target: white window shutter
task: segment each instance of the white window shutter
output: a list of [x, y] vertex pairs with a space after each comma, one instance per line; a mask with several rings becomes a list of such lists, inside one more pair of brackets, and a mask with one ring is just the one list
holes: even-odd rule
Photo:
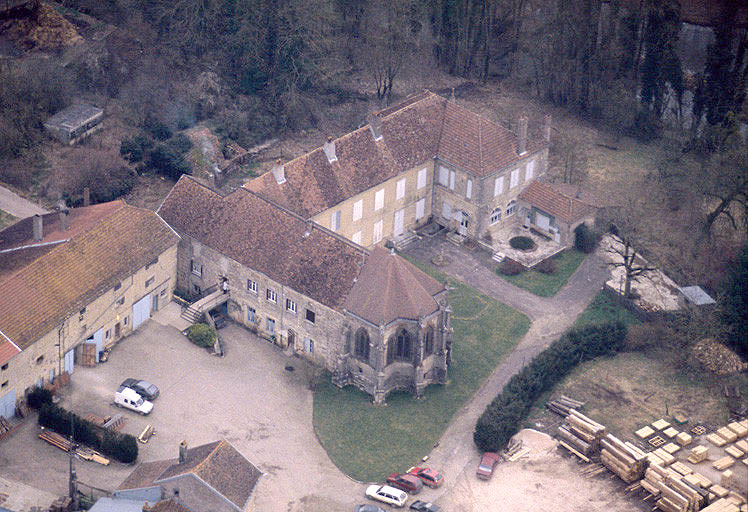
[[510, 180], [510, 188], [514, 188], [518, 185], [519, 175], [519, 171], [519, 169], [512, 170]]
[[385, 191], [386, 190], [382, 189], [378, 191], [377, 191], [375, 195], [375, 205], [374, 210], [376, 211], [382, 209], [384, 206]]
[[416, 220], [423, 218], [425, 215], [425, 198], [422, 198], [416, 202]]
[[494, 196], [497, 196], [503, 193], [504, 176], [500, 176], [495, 179], [494, 188]]
[[533, 178], [534, 174], [534, 172], [535, 160], [533, 159], [527, 163], [526, 168], [525, 177], [525, 181], [528, 181]]
[[449, 169], [443, 166], [439, 166], [439, 183], [444, 186], [448, 186], [449, 176]]
[[361, 231], [358, 231], [352, 235], [351, 240], [355, 243], [360, 245], [361, 243]]
[[352, 219], [354, 221], [360, 220], [362, 218], [363, 204], [363, 200], [359, 200], [355, 202], [353, 206]]
[[406, 181], [405, 177], [397, 182], [396, 193], [396, 199], [398, 200], [403, 198], [405, 194]]
[[446, 219], [451, 219], [451, 206], [449, 203], [445, 202], [443, 204], [442, 216]]
[[468, 179], [467, 181], [466, 190], [466, 197], [467, 199], [471, 199], [472, 195], [472, 180]]
[[424, 168], [418, 171], [417, 180], [417, 189], [420, 189], [426, 186], [427, 178], [427, 168]]
[[449, 182], [449, 188], [452, 190], [454, 190], [455, 186], [456, 172], [454, 171], [450, 171]]

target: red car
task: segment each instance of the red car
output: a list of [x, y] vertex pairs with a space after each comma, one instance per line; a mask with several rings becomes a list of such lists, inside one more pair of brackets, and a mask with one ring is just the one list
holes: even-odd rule
[[433, 488], [437, 488], [442, 484], [443, 480], [443, 476], [439, 473], [431, 468], [423, 467], [412, 467], [406, 472], [417, 477], [421, 479], [425, 485]]
[[407, 473], [393, 473], [387, 477], [387, 484], [397, 488], [411, 493], [416, 495], [423, 488], [423, 482], [417, 477]]
[[476, 472], [477, 476], [482, 479], [489, 479], [492, 475], [495, 467], [497, 463], [501, 460], [501, 456], [497, 453], [493, 452], [485, 452], [482, 457], [479, 465]]

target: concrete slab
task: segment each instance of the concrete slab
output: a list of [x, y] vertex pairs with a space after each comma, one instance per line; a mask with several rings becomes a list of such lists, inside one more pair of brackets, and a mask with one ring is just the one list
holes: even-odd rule
[[164, 326], [169, 326], [173, 327], [179, 331], [182, 332], [192, 325], [189, 321], [181, 317], [181, 306], [173, 301], [162, 307], [151, 316], [152, 320]]

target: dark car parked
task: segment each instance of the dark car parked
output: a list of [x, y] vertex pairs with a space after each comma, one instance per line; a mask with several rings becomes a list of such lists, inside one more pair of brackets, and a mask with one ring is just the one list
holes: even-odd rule
[[425, 502], [420, 500], [416, 500], [411, 504], [409, 508], [418, 512], [440, 512], [441, 508], [437, 505], [430, 502]]
[[423, 482], [416, 476], [406, 473], [391, 473], [387, 479], [387, 484], [412, 494], [417, 494], [423, 488]]
[[158, 397], [160, 393], [159, 388], [147, 381], [130, 378], [123, 381], [120, 385], [120, 391], [127, 386], [137, 392], [140, 396], [149, 401], [152, 401]]

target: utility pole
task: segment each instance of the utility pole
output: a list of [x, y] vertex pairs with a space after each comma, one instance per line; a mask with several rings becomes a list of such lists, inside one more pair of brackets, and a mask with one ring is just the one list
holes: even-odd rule
[[74, 440], [74, 417], [72, 413], [70, 413], [70, 423], [71, 421], [70, 440], [71, 444], [69, 454], [69, 496], [71, 499], [71, 509], [75, 511], [79, 510], [78, 498], [77, 479], [74, 460], [78, 445]]

